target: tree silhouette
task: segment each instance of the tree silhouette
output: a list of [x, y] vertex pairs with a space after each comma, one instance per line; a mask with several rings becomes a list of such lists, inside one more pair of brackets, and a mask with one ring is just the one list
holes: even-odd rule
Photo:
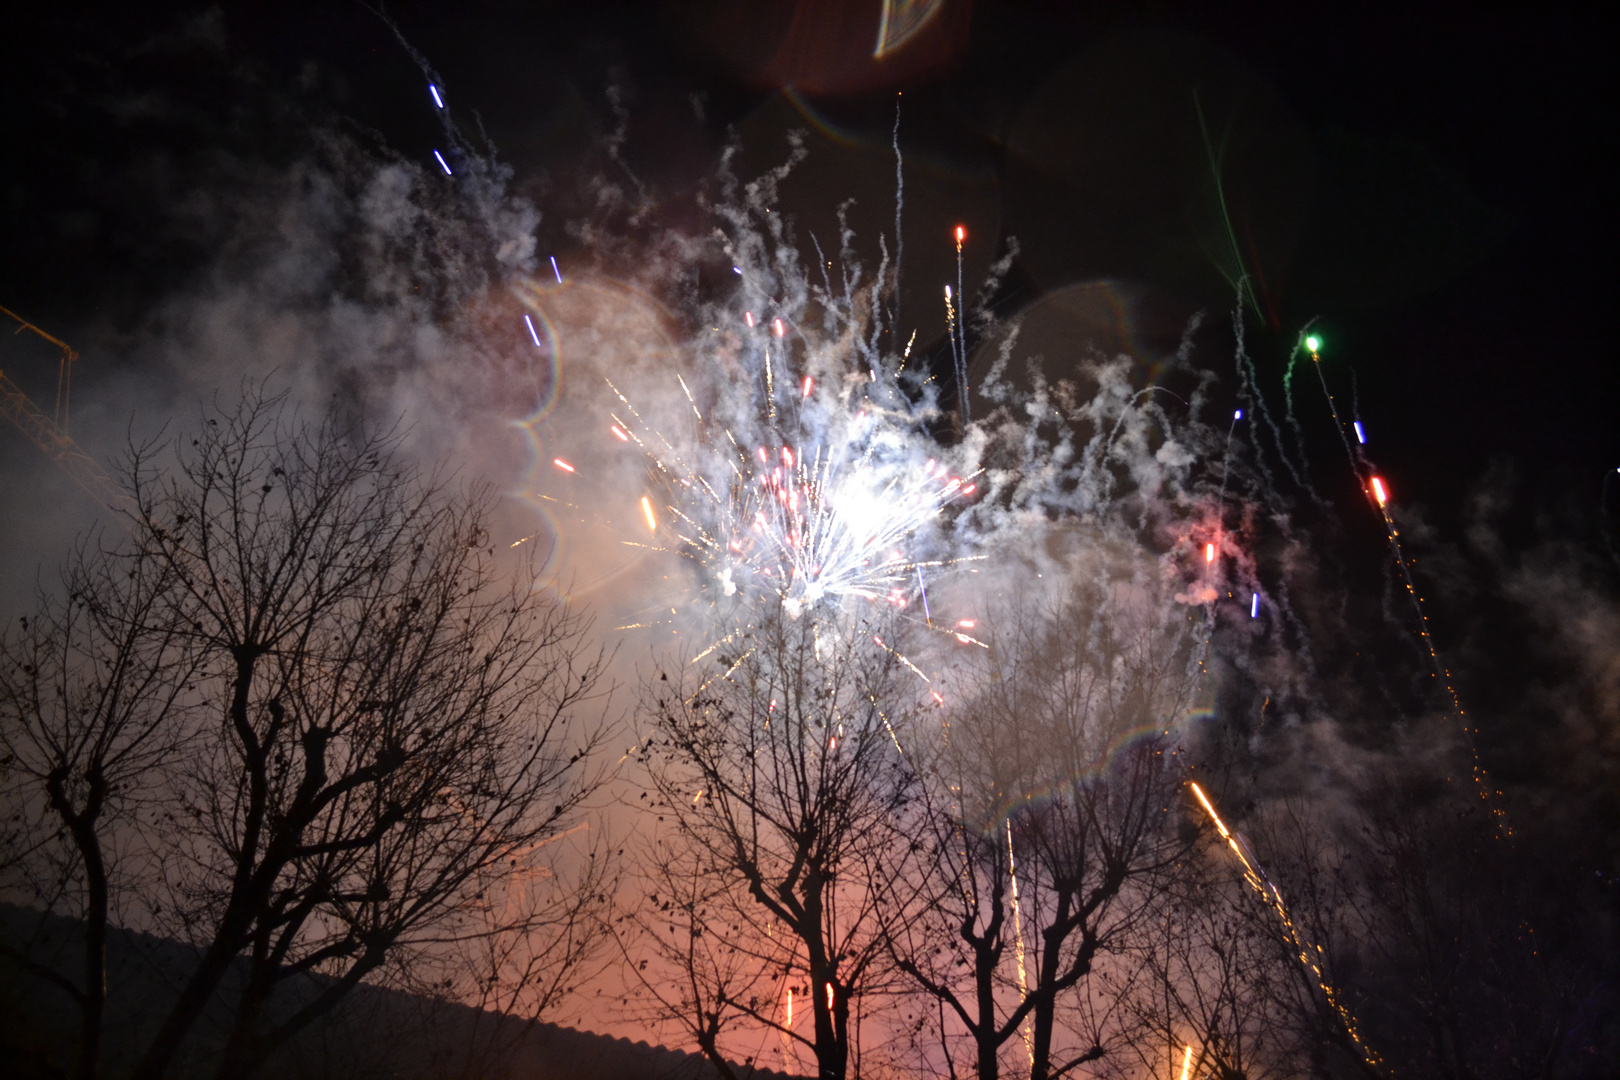
[[[35, 790], [70, 833], [92, 908], [102, 854], [114, 838], [143, 846], [153, 873], [130, 883], [155, 925], [199, 946], [200, 959], [133, 1069], [136, 1077], [163, 1077], [234, 966], [244, 965], [218, 1075], [242, 1077], [361, 982], [445, 944], [565, 920], [601, 896], [594, 882], [558, 903], [522, 906], [494, 919], [483, 900], [491, 886], [520, 871], [538, 845], [572, 826], [601, 775], [587, 770], [598, 732], [575, 715], [596, 690], [602, 659], [583, 647], [584, 619], [516, 574], [508, 585], [487, 539], [488, 492], [460, 491], [404, 462], [396, 435], [297, 418], [281, 399], [250, 390], [236, 407], [214, 412], [162, 462], [153, 447], [134, 452], [128, 470], [127, 541], [87, 553], [67, 579], [109, 586], [72, 592], [7, 640], [4, 700], [7, 747], [27, 748]], [[140, 772], [139, 812], [108, 818], [97, 797]], [[272, 1009], [276, 987], [308, 973], [321, 976], [318, 991]], [[556, 959], [577, 962], [575, 947]]]

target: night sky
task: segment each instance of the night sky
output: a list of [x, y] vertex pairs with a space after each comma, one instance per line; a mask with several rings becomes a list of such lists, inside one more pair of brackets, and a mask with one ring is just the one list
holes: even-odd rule
[[[1571, 8], [1408, 6], [977, 4], [952, 7], [891, 70], [870, 63], [863, 4], [816, 5], [793, 19], [718, 2], [668, 5], [483, 4], [390, 6], [402, 32], [440, 73], [459, 110], [476, 111], [522, 190], [546, 211], [570, 203], [578, 158], [612, 121], [603, 95], [611, 83], [626, 89], [627, 159], [677, 209], [734, 128], [750, 161], [774, 161], [790, 126], [812, 131], [804, 188], [786, 193], [808, 222], [849, 196], [879, 225], [893, 206], [889, 138], [896, 91], [904, 91], [901, 142], [913, 161], [908, 277], [929, 285], [948, 268], [947, 227], [957, 219], [973, 226], [969, 273], [989, 259], [989, 239], [1017, 235], [1025, 254], [1000, 306], [1013, 311], [1076, 281], [1127, 281], [1175, 335], [1184, 312], [1231, 308], [1193, 100], [1225, 150], [1227, 208], [1259, 289], [1265, 325], [1253, 343], [1257, 363], [1275, 372], [1303, 322], [1320, 317], [1332, 359], [1353, 367], [1380, 460], [1402, 493], [1448, 522], [1491, 463], [1511, 463], [1522, 498], [1594, 541], [1602, 475], [1620, 459], [1609, 294], [1615, 216], [1604, 169], [1615, 137], [1603, 105], [1614, 81], [1596, 15]], [[406, 158], [426, 158], [437, 132], [418, 70], [387, 28], [362, 5], [234, 4], [219, 8], [128, 4], [37, 6], [13, 24], [3, 43], [6, 87], [0, 299], [88, 353], [105, 341], [110, 362], [163, 297], [204, 271], [225, 241], [194, 207], [212, 185], [307, 152], [313, 126], [348, 124]]]
[[[78, 348], [74, 436], [100, 455], [265, 368], [171, 346], [193, 301], [222, 280], [255, 281], [267, 237], [295, 227], [277, 209], [307, 163], [359, 152], [429, 170], [444, 140], [418, 59], [433, 69], [464, 132], [480, 132], [511, 172], [507, 190], [538, 207], [537, 252], [574, 267], [592, 260], [575, 225], [599, 214], [601, 184], [637, 188], [651, 212], [596, 221], [627, 236], [703, 228], [700, 198], [728, 144], [745, 176], [782, 161], [790, 131], [804, 131], [809, 157], [782, 188], [782, 206], [808, 234], [831, 236], [842, 200], [869, 257], [894, 223], [896, 108], [906, 185], [902, 317], [937, 370], [949, 371], [938, 287], [955, 274], [950, 228], [966, 224], [966, 280], [978, 281], [1015, 236], [1020, 253], [992, 301], [1061, 367], [1059, 348], [1131, 353], [1148, 380], [1198, 311], [1194, 362], [1219, 374], [1224, 402], [1235, 394], [1233, 315], [1240, 272], [1253, 288], [1243, 306], [1246, 349], [1278, 415], [1287, 358], [1307, 323], [1324, 338], [1323, 373], [1370, 433], [1369, 449], [1400, 502], [1413, 551], [1437, 566], [1430, 615], [1483, 719], [1488, 758], [1512, 781], [1555, 787], [1552, 743], [1522, 754], [1562, 681], [1595, 670], [1596, 775], [1614, 775], [1614, 642], [1601, 640], [1614, 610], [1620, 489], [1613, 281], [1615, 234], [1612, 32], [1594, 5], [949, 3], [913, 42], [881, 64], [871, 59], [877, 5], [849, 0], [795, 4], [390, 3], [386, 20], [360, 3], [34, 4], [0, 33], [0, 303]], [[1382, 526], [1348, 471], [1313, 375], [1302, 369], [1296, 399], [1310, 481], [1322, 502], [1294, 491], [1301, 527], [1321, 538], [1324, 572], [1350, 595], [1388, 579]], [[9, 424], [0, 429], [0, 599], [17, 599], [96, 513]], [[1527, 566], [1566, 591], [1572, 622], [1600, 609], [1585, 652], [1521, 647], [1542, 631], [1520, 600]], [[50, 413], [55, 359], [25, 340], [0, 354], [0, 367]], [[354, 393], [354, 372], [334, 370], [302, 385]], [[479, 464], [506, 482], [499, 452]]]

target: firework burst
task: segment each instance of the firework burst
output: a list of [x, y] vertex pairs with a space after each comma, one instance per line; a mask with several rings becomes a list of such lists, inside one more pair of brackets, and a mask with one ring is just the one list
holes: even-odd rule
[[[820, 428], [836, 432], [809, 443], [760, 443], [749, 450], [727, 429], [722, 444], [703, 438], [702, 452], [710, 468], [691, 465], [662, 435], [614, 415], [613, 427], [647, 454], [653, 474], [660, 479], [668, 515], [667, 533], [681, 552], [704, 568], [706, 583], [724, 597], [771, 597], [794, 620], [821, 602], [878, 601], [904, 607], [925, 589], [923, 573], [953, 560], [919, 556], [948, 507], [976, 492], [974, 478], [957, 476], [936, 457], [912, 464], [902, 433], [881, 411], [861, 407], [843, 418], [823, 416]], [[640, 417], [622, 393], [620, 399], [634, 422]], [[800, 384], [807, 399], [814, 379], [806, 375]]]

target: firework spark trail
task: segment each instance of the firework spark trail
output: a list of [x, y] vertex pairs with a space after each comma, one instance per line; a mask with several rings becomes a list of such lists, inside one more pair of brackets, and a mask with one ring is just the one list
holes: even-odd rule
[[1243, 869], [1245, 880], [1276, 914], [1291, 946], [1296, 953], [1301, 964], [1311, 972], [1316, 984], [1337, 1016], [1341, 1026], [1368, 1067], [1378, 1073], [1388, 1074], [1382, 1058], [1363, 1041], [1354, 1017], [1322, 969], [1323, 951], [1320, 946], [1308, 946], [1294, 922], [1277, 888], [1270, 882], [1261, 866], [1238, 835], [1229, 830], [1204, 792], [1196, 782], [1188, 781], [1189, 786], [1221, 836], [1237, 858]]
[[892, 141], [895, 158], [895, 251], [893, 275], [893, 301], [891, 321], [893, 331], [897, 336], [900, 332], [901, 272], [903, 264], [903, 237], [902, 224], [904, 200], [904, 185], [903, 160], [899, 139], [901, 116], [901, 95], [897, 92], [895, 104], [895, 118]]
[[[1020, 904], [1020, 898], [1014, 851], [1011, 818], [1006, 820], [1006, 829], [1008, 848], [1008, 862], [1017, 954], [1017, 973], [1020, 1001], [1027, 999], [1026, 953]], [[1035, 1061], [1032, 1021], [1027, 1015], [1023, 1028], [1023, 1038], [1031, 1067]]]
[[947, 286], [946, 293], [948, 322], [953, 334], [951, 345], [956, 366], [956, 377], [962, 424], [965, 428], [971, 421], [971, 409], [969, 392], [965, 332], [963, 250], [965, 227], [958, 224], [954, 230], [957, 277], [954, 313], [950, 311], [951, 293]]
[[1316, 334], [1302, 337], [1301, 343], [1309, 354], [1331, 412], [1335, 429], [1344, 447], [1352, 472], [1365, 490], [1370, 490], [1385, 526], [1387, 539], [1417, 617], [1418, 632], [1431, 662], [1434, 677], [1443, 685], [1453, 715], [1467, 740], [1471, 761], [1472, 776], [1478, 795], [1491, 813], [1499, 831], [1511, 836], [1512, 829], [1499, 802], [1502, 793], [1492, 787], [1480, 757], [1476, 731], [1463, 706], [1451, 674], [1441, 658], [1431, 633], [1428, 617], [1404, 552], [1398, 527], [1389, 506], [1389, 492], [1380, 476], [1375, 475], [1373, 465], [1362, 449], [1364, 433], [1358, 420], [1356, 426], [1357, 443], [1351, 443], [1322, 369], [1319, 352], [1322, 341]]
[[[1232, 322], [1235, 335], [1235, 358], [1239, 379], [1238, 396], [1247, 403], [1250, 412], [1257, 415], [1271, 435], [1271, 440], [1279, 458], [1299, 488], [1308, 492], [1320, 503], [1296, 465], [1285, 449], [1281, 431], [1268, 406], [1261, 390], [1257, 371], [1246, 349], [1241, 286]], [[1277, 483], [1262, 455], [1255, 454], [1255, 464], [1268, 487], [1275, 489]], [[1259, 442], [1256, 437], [1255, 443], [1258, 450]]]

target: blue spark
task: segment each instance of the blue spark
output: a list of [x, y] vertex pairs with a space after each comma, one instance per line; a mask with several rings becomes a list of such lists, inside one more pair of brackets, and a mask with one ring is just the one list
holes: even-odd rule
[[530, 315], [524, 314], [524, 320], [533, 341], [536, 347], [543, 347], [542, 343], [539, 337]]
[[1257, 618], [1260, 600], [1259, 594], [1257, 592], [1252, 596], [1251, 609], [1251, 618]]
[[555, 257], [556, 256], [550, 256], [550, 262], [554, 272], [558, 284], [563, 284], [563, 279]]
[[1358, 420], [1353, 422], [1353, 426], [1358, 439], [1358, 443], [1363, 445], [1367, 442], [1361, 422]]
[[437, 86], [433, 84], [429, 84], [429, 90], [437, 107], [441, 109], [445, 107]]
[[446, 162], [439, 150], [435, 149], [433, 154], [446, 175], [452, 175], [452, 171], [450, 167]]

